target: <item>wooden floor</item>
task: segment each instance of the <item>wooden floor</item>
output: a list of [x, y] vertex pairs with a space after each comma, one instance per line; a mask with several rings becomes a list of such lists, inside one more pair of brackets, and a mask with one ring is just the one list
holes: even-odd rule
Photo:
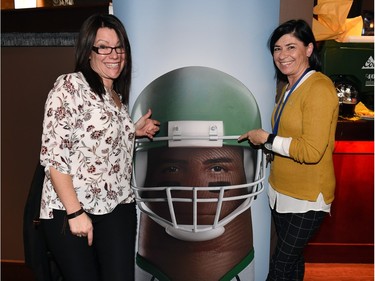
[[319, 263], [306, 263], [305, 270], [305, 276], [304, 281], [374, 281], [374, 264], [349, 264]]
[[[374, 281], [374, 264], [346, 264], [342, 263], [338, 264], [332, 263], [306, 263], [304, 281]], [[31, 270], [22, 263], [7, 262], [1, 261], [1, 274], [0, 281], [36, 281], [32, 274]]]

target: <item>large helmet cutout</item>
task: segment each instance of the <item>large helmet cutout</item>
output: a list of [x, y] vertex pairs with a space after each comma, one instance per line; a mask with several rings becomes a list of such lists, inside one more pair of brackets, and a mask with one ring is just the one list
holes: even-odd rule
[[252, 148], [247, 141], [238, 143], [237, 139], [242, 133], [261, 127], [260, 113], [256, 101], [250, 91], [239, 81], [227, 74], [211, 68], [193, 66], [174, 70], [163, 75], [152, 82], [144, 89], [135, 102], [132, 113], [133, 120], [138, 120], [150, 107], [152, 111], [152, 118], [161, 121], [160, 130], [153, 140], [140, 140], [136, 141], [132, 186], [139, 209], [164, 228], [169, 235], [182, 240], [191, 241], [202, 241], [216, 238], [225, 231], [225, 226], [250, 207], [256, 196], [263, 191], [265, 165], [264, 156], [261, 150]]

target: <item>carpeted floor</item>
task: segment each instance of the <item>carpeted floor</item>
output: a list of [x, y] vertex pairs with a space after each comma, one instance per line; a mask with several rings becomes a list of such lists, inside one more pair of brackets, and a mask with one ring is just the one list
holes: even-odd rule
[[374, 264], [348, 264], [314, 263], [306, 263], [305, 270], [305, 276], [304, 281], [374, 281]]

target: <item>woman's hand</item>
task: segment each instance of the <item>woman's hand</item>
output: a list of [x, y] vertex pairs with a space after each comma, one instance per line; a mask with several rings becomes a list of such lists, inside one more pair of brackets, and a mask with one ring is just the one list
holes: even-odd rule
[[248, 132], [242, 135], [238, 138], [238, 141], [244, 141], [242, 140], [247, 139], [254, 145], [260, 145], [265, 143], [270, 133], [267, 132], [262, 129], [256, 129], [254, 130], [248, 131]]
[[[71, 214], [75, 212], [81, 208], [81, 206], [74, 188], [73, 185], [72, 178], [70, 175], [61, 173], [53, 167], [50, 167], [50, 174], [52, 183], [57, 194], [64, 206], [66, 210], [67, 214]], [[79, 235], [87, 237], [88, 241], [88, 245], [91, 246], [93, 241], [93, 226], [90, 217], [86, 213], [82, 213], [82, 214], [68, 220], [70, 230], [73, 235]]]
[[150, 108], [147, 113], [140, 118], [135, 124], [136, 133], [136, 137], [143, 137], [147, 136], [148, 138], [152, 139], [155, 134], [155, 133], [159, 131], [159, 128], [160, 122], [156, 120], [150, 119], [152, 112]]
[[89, 216], [85, 213], [82, 214], [74, 218], [68, 220], [71, 233], [76, 236], [84, 238], [87, 237], [89, 247], [90, 245], [91, 247], [93, 240], [93, 227], [92, 222]]

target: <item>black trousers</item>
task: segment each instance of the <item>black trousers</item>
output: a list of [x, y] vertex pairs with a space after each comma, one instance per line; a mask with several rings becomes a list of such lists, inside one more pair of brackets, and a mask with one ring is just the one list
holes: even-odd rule
[[54, 210], [54, 219], [42, 220], [41, 225], [46, 237], [47, 245], [61, 272], [65, 281], [134, 281], [134, 275], [135, 249], [135, 244], [137, 221], [135, 203], [118, 205], [111, 213], [103, 215], [89, 215], [92, 219], [94, 230], [92, 246], [88, 246], [87, 237], [77, 237], [71, 233], [67, 221], [64, 227], [66, 212], [62, 211]]
[[267, 281], [302, 281], [304, 277], [305, 263], [303, 255], [303, 250], [316, 231], [320, 226], [327, 213], [320, 211], [310, 211], [306, 213], [279, 213], [272, 209], [272, 215], [275, 225], [278, 238], [275, 251], [271, 259], [269, 274], [268, 273]]

